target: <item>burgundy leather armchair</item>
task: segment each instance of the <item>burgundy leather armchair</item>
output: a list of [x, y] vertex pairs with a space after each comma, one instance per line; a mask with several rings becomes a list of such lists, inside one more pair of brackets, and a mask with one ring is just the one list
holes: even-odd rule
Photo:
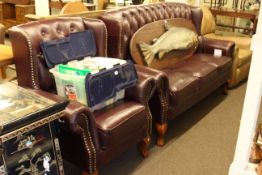
[[[83, 170], [83, 174], [97, 174], [99, 168], [130, 147], [139, 144], [141, 154], [146, 157], [148, 154], [147, 147], [150, 143], [151, 121], [151, 116], [148, 106], [148, 101], [154, 88], [154, 80], [148, 76], [143, 75], [139, 75], [139, 81], [137, 85], [126, 90], [126, 94], [124, 99], [112, 105], [100, 110], [93, 112], [86, 106], [72, 100], [66, 109], [66, 113], [63, 118], [64, 122], [61, 122], [60, 142], [63, 158], [80, 166]], [[54, 79], [49, 72], [46, 64], [43, 59], [40, 44], [43, 41], [47, 41], [65, 37], [71, 33], [90, 29], [94, 30], [95, 34], [97, 51], [97, 56], [106, 56], [107, 50], [107, 34], [105, 26], [102, 21], [95, 19], [85, 19], [78, 17], [69, 17], [65, 18], [59, 18], [32, 22], [16, 26], [9, 29], [9, 33], [12, 45], [17, 75], [18, 85], [42, 91], [50, 94], [46, 97], [52, 99], [57, 99]]]
[[[159, 20], [172, 19], [185, 19], [194, 25], [196, 32], [199, 36], [199, 44], [197, 50], [183, 62], [178, 61], [178, 63], [171, 68], [159, 70], [146, 67], [143, 63], [137, 66], [140, 73], [153, 76], [155, 79], [157, 88], [152, 98], [149, 103], [158, 135], [157, 142], [158, 145], [164, 145], [164, 135], [167, 129], [167, 122], [185, 111], [222, 85], [227, 85], [227, 83], [230, 78], [231, 65], [232, 63], [231, 58], [234, 48], [234, 42], [221, 41], [204, 38], [200, 35], [200, 31], [202, 18], [202, 12], [200, 8], [193, 7], [185, 4], [169, 2], [158, 3], [134, 6], [108, 11], [99, 18], [104, 21], [108, 31], [108, 55], [111, 57], [116, 57], [124, 59], [130, 59], [137, 60], [133, 56], [130, 50], [130, 42], [135, 33], [145, 25]], [[213, 56], [214, 49], [222, 49], [223, 56], [218, 59]], [[154, 35], [154, 33], [148, 33], [148, 35]]]

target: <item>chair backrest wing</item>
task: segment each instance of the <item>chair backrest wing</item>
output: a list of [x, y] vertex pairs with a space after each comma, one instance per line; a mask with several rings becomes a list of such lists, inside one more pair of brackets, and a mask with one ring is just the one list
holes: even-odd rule
[[41, 42], [59, 39], [69, 36], [71, 33], [83, 31], [88, 29], [92, 29], [95, 34], [97, 52], [96, 55], [99, 56], [106, 56], [107, 51], [106, 36], [106, 29], [103, 22], [97, 19], [84, 19], [80, 17], [66, 17], [62, 18], [58, 18], [45, 20], [36, 21], [16, 26], [9, 29], [9, 33], [13, 50], [14, 55], [14, 59], [16, 68], [18, 81], [19, 85], [24, 86], [30, 87], [30, 88], [46, 90], [51, 92], [55, 90], [55, 85], [54, 80], [50, 73], [48, 68], [43, 58], [41, 47]]

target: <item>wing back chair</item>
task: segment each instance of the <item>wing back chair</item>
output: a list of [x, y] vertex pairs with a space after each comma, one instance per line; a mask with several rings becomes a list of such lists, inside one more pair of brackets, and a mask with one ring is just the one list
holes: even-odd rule
[[[137, 85], [126, 90], [126, 94], [124, 99], [112, 105], [100, 110], [93, 112], [86, 106], [75, 101], [71, 101], [66, 109], [66, 113], [63, 119], [65, 121], [60, 123], [60, 131], [59, 138], [63, 157], [69, 161], [81, 167], [84, 174], [98, 174], [98, 168], [109, 162], [112, 159], [130, 147], [138, 144], [142, 155], [147, 156], [148, 154], [147, 147], [150, 142], [151, 114], [150, 115], [147, 103], [154, 87], [154, 80], [148, 77], [139, 74], [139, 81]], [[97, 56], [106, 56], [107, 48], [107, 32], [103, 22], [96, 19], [85, 19], [78, 17], [68, 17], [66, 18], [59, 18], [37, 21], [19, 25], [9, 29], [9, 33], [14, 54], [14, 58], [17, 74], [18, 85], [39, 90], [53, 94], [46, 97], [55, 98], [56, 89], [54, 80], [49, 71], [43, 58], [40, 43], [46, 41], [67, 37], [70, 33], [93, 29], [95, 36], [97, 51]]]

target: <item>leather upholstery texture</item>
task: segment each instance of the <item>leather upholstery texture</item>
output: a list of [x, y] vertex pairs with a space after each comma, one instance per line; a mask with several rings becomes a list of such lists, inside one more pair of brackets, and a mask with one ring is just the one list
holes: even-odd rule
[[198, 34], [199, 34], [201, 25], [202, 13], [199, 8], [194, 8], [190, 6], [184, 4], [174, 3], [156, 3], [152, 4], [127, 7], [112, 11], [106, 12], [105, 15], [102, 15], [101, 18], [105, 23], [107, 27], [108, 31], [108, 54], [114, 57], [123, 58], [130, 57], [130, 53], [128, 52], [129, 48], [129, 43], [132, 36], [137, 30], [146, 24], [159, 20], [163, 19], [180, 18], [190, 19], [195, 26]]
[[241, 81], [245, 80], [248, 76], [251, 61], [252, 55], [252, 51], [250, 50], [251, 40], [252, 38], [248, 36], [239, 36], [235, 34], [237, 33], [231, 32], [226, 32], [212, 31], [206, 32], [203, 25], [206, 24], [211, 24], [215, 23], [214, 17], [208, 17], [211, 13], [209, 9], [205, 7], [203, 11], [202, 27], [201, 32], [207, 38], [221, 40], [230, 41], [235, 42], [236, 46], [235, 52], [233, 58], [232, 68], [230, 82], [229, 80], [229, 85], [231, 88], [237, 86]]
[[[156, 82], [156, 90], [149, 104], [155, 122], [163, 125], [167, 123], [167, 121], [172, 119], [188, 109], [202, 99], [207, 96], [220, 86], [226, 83], [230, 78], [234, 46], [233, 42], [208, 39], [201, 36], [202, 9], [184, 4], [171, 2], [160, 2], [160, 3], [132, 6], [106, 12], [99, 18], [104, 21], [108, 31], [108, 55], [112, 57], [118, 57], [124, 59], [133, 59], [131, 56], [129, 47], [130, 41], [135, 32], [139, 30], [143, 25], [159, 20], [175, 18], [183, 18], [191, 21], [194, 25], [199, 36], [199, 44], [195, 53], [185, 60], [178, 61], [173, 67], [165, 69], [159, 70], [146, 67], [146, 68], [141, 65], [137, 70], [140, 72], [154, 77]], [[222, 49], [222, 57], [214, 57], [214, 49]], [[159, 131], [159, 137], [164, 131]], [[147, 35], [154, 35], [152, 32]]]
[[[89, 174], [97, 172], [98, 167], [101, 167], [112, 159], [126, 150], [130, 147], [142, 142], [146, 138], [150, 138], [151, 130], [151, 124], [152, 120], [148, 105], [148, 101], [154, 91], [155, 82], [153, 78], [138, 74], [138, 84], [125, 90], [127, 91], [124, 99], [98, 111], [92, 112], [87, 106], [72, 100], [66, 109], [66, 113], [63, 119], [64, 123], [60, 123], [60, 143], [63, 155], [67, 160], [78, 165]], [[55, 91], [56, 91], [54, 80], [50, 73], [44, 60], [40, 45], [41, 41], [47, 41], [67, 37], [70, 33], [83, 31], [91, 28], [95, 34], [96, 45], [97, 51], [96, 56], [107, 56], [107, 33], [105, 25], [101, 20], [95, 19], [85, 19], [78, 17], [66, 17], [64, 18], [57, 18], [32, 22], [16, 26], [9, 29], [9, 33], [13, 50], [15, 64], [17, 72], [18, 84], [25, 87], [42, 91], [44, 96], [51, 99], [56, 99]]]

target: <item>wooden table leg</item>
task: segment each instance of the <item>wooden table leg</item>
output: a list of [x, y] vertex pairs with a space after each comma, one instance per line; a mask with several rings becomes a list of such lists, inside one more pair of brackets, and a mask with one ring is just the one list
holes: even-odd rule
[[7, 78], [6, 77], [6, 67], [2, 67], [1, 69], [0, 67], [0, 80]]

